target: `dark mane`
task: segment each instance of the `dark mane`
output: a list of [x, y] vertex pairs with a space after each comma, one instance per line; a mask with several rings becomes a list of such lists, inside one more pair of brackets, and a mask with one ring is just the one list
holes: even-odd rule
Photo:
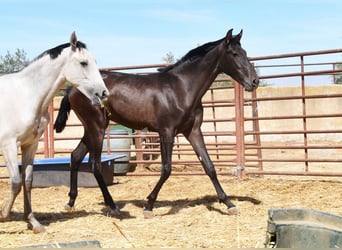
[[161, 72], [165, 72], [170, 70], [176, 67], [184, 62], [189, 61], [191, 62], [201, 57], [202, 57], [210, 51], [225, 39], [223, 38], [213, 42], [209, 42], [191, 50], [184, 56], [174, 64], [166, 67], [165, 68], [157, 69]]
[[[60, 45], [45, 51], [34, 59], [33, 61], [37, 60], [41, 58], [46, 55], [49, 55], [51, 59], [55, 59], [56, 58], [61, 54], [62, 50], [70, 46], [70, 43], [67, 43]], [[82, 49], [80, 48], [85, 48], [86, 50], [86, 44], [80, 41], [77, 41], [76, 46], [77, 48]]]

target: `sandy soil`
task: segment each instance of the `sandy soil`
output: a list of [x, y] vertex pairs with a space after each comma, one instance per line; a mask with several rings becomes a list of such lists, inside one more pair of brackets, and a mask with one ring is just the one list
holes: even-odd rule
[[[46, 233], [36, 235], [26, 228], [26, 223], [22, 221], [23, 211], [22, 195], [19, 195], [14, 205], [10, 219], [0, 223], [0, 247], [16, 247], [45, 244], [98, 240], [102, 247], [122, 247], [126, 248], [141, 247], [211, 247], [215, 248], [232, 247], [263, 247], [265, 239], [267, 219], [267, 213], [270, 208], [309, 208], [335, 214], [342, 215], [342, 202], [341, 197], [342, 181], [338, 179], [321, 181], [317, 180], [297, 180], [252, 178], [241, 181], [229, 176], [220, 176], [219, 178], [224, 189], [232, 198], [239, 210], [239, 215], [228, 215], [225, 206], [217, 201], [215, 191], [207, 176], [171, 176], [161, 191], [154, 210], [155, 217], [148, 219], [144, 219], [142, 211], [147, 196], [157, 181], [159, 177], [131, 177], [121, 176], [114, 179], [116, 184], [109, 186], [110, 191], [121, 208], [122, 214], [121, 218], [115, 218], [108, 216], [108, 212], [103, 203], [102, 196], [98, 188], [79, 188], [79, 194], [75, 209], [71, 212], [66, 212], [63, 208], [68, 199], [68, 187], [63, 186], [44, 188], [34, 188], [32, 194], [33, 208], [37, 217], [46, 227]], [[0, 182], [0, 202], [4, 202], [8, 195], [8, 180], [3, 178]]]

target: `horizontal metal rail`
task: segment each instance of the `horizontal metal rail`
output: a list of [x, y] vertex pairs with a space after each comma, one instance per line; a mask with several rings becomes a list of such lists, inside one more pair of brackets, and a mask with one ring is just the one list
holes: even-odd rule
[[[342, 143], [337, 141], [333, 143], [311, 140], [317, 136], [338, 136], [342, 134], [342, 127], [337, 126], [329, 129], [325, 127], [312, 129], [307, 125], [308, 121], [313, 122], [326, 119], [327, 123], [332, 119], [341, 119], [342, 115], [339, 110], [313, 113], [308, 112], [309, 102], [330, 102], [334, 100], [342, 103], [342, 91], [314, 94], [309, 94], [307, 90], [307, 80], [312, 76], [319, 76], [332, 75], [334, 79], [342, 74], [342, 69], [335, 67], [342, 53], [342, 49], [329, 50], [298, 53], [294, 53], [248, 58], [254, 63], [262, 61], [264, 65], [255, 65], [259, 69], [274, 67], [279, 73], [259, 75], [260, 80], [267, 79], [299, 78], [301, 83], [295, 86], [301, 89], [293, 95], [284, 96], [280, 93], [267, 96], [258, 96], [258, 91], [251, 93], [245, 93], [242, 87], [228, 76], [220, 76], [216, 81], [226, 86], [212, 86], [203, 99], [204, 117], [202, 128], [208, 151], [220, 175], [230, 175], [243, 176], [234, 168], [243, 167], [246, 175], [284, 175], [342, 177], [342, 160], [339, 155], [342, 151]], [[137, 164], [139, 169], [143, 169], [145, 165], [160, 164], [160, 154], [158, 137], [158, 133], [146, 133], [142, 131], [136, 131], [136, 133], [125, 135], [106, 135], [106, 140], [127, 138], [135, 142], [129, 149], [110, 149], [110, 152], [129, 152], [132, 156], [128, 164]], [[54, 116], [58, 110], [58, 106], [51, 105], [49, 109], [51, 120], [49, 127], [40, 141], [40, 146], [37, 153], [45, 157], [53, 157], [58, 154], [70, 154], [72, 148], [66, 146], [80, 140], [80, 136], [63, 134], [56, 136], [53, 129]], [[181, 134], [175, 138], [173, 165], [197, 166], [201, 165], [190, 145]], [[298, 102], [298, 109], [295, 114], [282, 113], [282, 109], [277, 113], [265, 113], [261, 115], [258, 109], [260, 105], [271, 105], [279, 103], [285, 107], [286, 103], [292, 101]], [[153, 64], [147, 65], [112, 67], [103, 68], [102, 70], [119, 71], [143, 71], [136, 74], [144, 74], [159, 68], [168, 66], [168, 64]], [[302, 123], [301, 127], [296, 126], [292, 128], [274, 129], [269, 128], [266, 124], [284, 121]], [[285, 168], [269, 169], [276, 162], [293, 165], [301, 164], [297, 171], [289, 171]], [[325, 62], [319, 59], [316, 63], [311, 61], [314, 57], [329, 54], [334, 54], [338, 55], [336, 62]], [[297, 141], [285, 143], [281, 141], [268, 142], [265, 138], [290, 137], [291, 135], [302, 138]], [[82, 130], [82, 124], [76, 120], [68, 122], [67, 129]], [[138, 171], [127, 174], [131, 176], [159, 175], [159, 172]], [[202, 175], [206, 173], [196, 170], [193, 171], [174, 172], [173, 175]], [[337, 171], [316, 171], [316, 166], [325, 166], [331, 164]], [[300, 63], [279, 63], [279, 59], [299, 58]], [[280, 150], [300, 152], [300, 155], [278, 155]], [[331, 154], [324, 154], [320, 157], [312, 154], [313, 150], [324, 152], [329, 149]], [[280, 73], [281, 68], [287, 69], [291, 67], [291, 71], [299, 70], [298, 72]], [[143, 155], [151, 155], [159, 158], [144, 160]], [[318, 70], [307, 71], [306, 66], [315, 66]], [[306, 57], [310, 57], [310, 63], [304, 63]], [[57, 143], [64, 146], [56, 148]], [[315, 168], [310, 168], [313, 163]]]

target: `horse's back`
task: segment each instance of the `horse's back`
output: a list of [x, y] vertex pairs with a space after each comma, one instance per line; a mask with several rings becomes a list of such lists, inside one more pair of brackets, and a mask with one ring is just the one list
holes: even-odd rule
[[141, 129], [147, 127], [152, 131], [156, 131], [166, 123], [171, 127], [176, 127], [179, 121], [184, 115], [184, 110], [181, 108], [184, 104], [185, 96], [179, 94], [184, 92], [179, 79], [173, 74], [168, 72], [164, 73], [155, 73], [143, 75], [120, 73], [110, 73], [104, 77], [104, 81], [110, 92], [108, 100], [109, 108], [112, 114], [110, 118], [112, 120], [135, 129]]

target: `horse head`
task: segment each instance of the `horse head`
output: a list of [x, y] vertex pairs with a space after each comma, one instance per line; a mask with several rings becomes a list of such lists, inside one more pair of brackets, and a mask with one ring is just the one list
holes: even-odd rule
[[247, 56], [246, 52], [241, 46], [240, 42], [242, 35], [242, 29], [239, 34], [234, 36], [232, 35], [233, 29], [230, 29], [227, 33], [222, 44], [222, 56], [220, 62], [220, 68], [222, 71], [230, 76], [239, 83], [243, 85], [247, 91], [251, 91], [255, 88], [258, 87], [259, 79], [256, 72], [254, 66], [250, 62]]
[[93, 104], [100, 104], [102, 100], [108, 97], [109, 93], [108, 89], [106, 87], [97, 67], [95, 60], [90, 53], [86, 48], [85, 44], [77, 40], [75, 32], [72, 32], [70, 40], [70, 49], [69, 56], [67, 62], [64, 67], [64, 75], [65, 79], [73, 85], [77, 87], [83, 94], [91, 100]]

